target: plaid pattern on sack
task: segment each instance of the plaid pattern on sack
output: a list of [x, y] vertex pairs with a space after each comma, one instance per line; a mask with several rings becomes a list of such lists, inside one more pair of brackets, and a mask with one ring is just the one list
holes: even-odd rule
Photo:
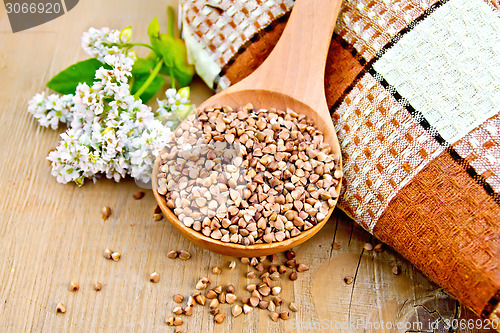
[[[359, 224], [408, 258], [420, 269], [478, 314], [495, 319], [500, 314], [500, 5], [497, 0], [344, 0], [331, 45], [325, 73], [325, 91], [343, 154], [344, 186], [339, 206]], [[221, 90], [249, 75], [267, 57], [281, 34], [294, 1], [211, 1], [187, 0], [183, 2], [183, 32], [190, 56], [200, 75], [214, 90]], [[223, 35], [227, 42], [220, 42], [216, 37]]]

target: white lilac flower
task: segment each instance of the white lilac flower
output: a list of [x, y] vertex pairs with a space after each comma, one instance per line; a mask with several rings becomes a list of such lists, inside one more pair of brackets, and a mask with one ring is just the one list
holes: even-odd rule
[[175, 126], [183, 120], [190, 114], [193, 109], [193, 105], [189, 102], [190, 92], [189, 87], [184, 87], [178, 90], [172, 88], [167, 90], [165, 94], [167, 98], [164, 100], [157, 100], [158, 104], [158, 108], [157, 113], [163, 120], [167, 121], [166, 125], [167, 123], [171, 127]]
[[99, 68], [96, 72], [95, 81], [91, 87], [84, 83], [78, 85], [74, 97], [73, 120], [69, 129], [61, 135], [62, 140], [56, 150], [50, 153], [48, 158], [52, 163], [52, 173], [61, 184], [73, 181], [79, 185], [83, 184], [85, 178], [95, 179], [101, 174], [117, 181], [129, 175], [143, 182], [148, 182], [151, 177], [152, 169], [156, 156], [169, 140], [171, 135], [171, 129], [164, 126], [155, 116], [151, 108], [134, 99], [129, 90], [128, 81], [133, 59], [122, 54], [106, 55], [103, 59], [112, 69]]
[[81, 46], [86, 53], [92, 57], [95, 57], [102, 62], [104, 62], [104, 56], [122, 53], [122, 51], [119, 44], [127, 41], [129, 37], [123, 34], [121, 35], [119, 30], [112, 30], [106, 27], [100, 29], [96, 29], [92, 27], [88, 31], [84, 33], [81, 39]]
[[[160, 100], [156, 118], [150, 107], [131, 96], [128, 81], [135, 58], [135, 52], [122, 49], [121, 45], [129, 40], [131, 32], [129, 28], [119, 31], [106, 28], [98, 29], [92, 28], [82, 36], [82, 47], [90, 55], [109, 65], [108, 69], [101, 67], [96, 72], [93, 84], [79, 83], [74, 94], [65, 96], [38, 94], [30, 100], [28, 109], [43, 126], [57, 128], [59, 123], [65, 123], [70, 126], [61, 136], [61, 141], [55, 150], [51, 152], [47, 158], [52, 164], [52, 175], [61, 183], [73, 182], [82, 186], [86, 178], [95, 180], [102, 175], [117, 181], [129, 175], [145, 183], [150, 181], [154, 161], [159, 152], [166, 144], [172, 135], [171, 128], [188, 115], [193, 108], [189, 101], [189, 88], [167, 90], [165, 102]], [[161, 123], [167, 120], [165, 126]]]
[[61, 96], [54, 94], [45, 97], [45, 93], [40, 94], [36, 94], [28, 103], [28, 112], [32, 113], [34, 117], [38, 120], [41, 126], [46, 127], [50, 127], [53, 129], [57, 129], [60, 123], [65, 124], [69, 124], [72, 120], [72, 114], [71, 109], [74, 105], [73, 100], [73, 95], [65, 95]]
[[131, 151], [130, 155], [131, 159], [131, 163], [134, 167], [132, 168], [131, 175], [134, 178], [143, 182], [147, 182], [150, 180], [152, 169], [155, 159], [159, 152], [167, 143], [170, 139], [172, 133], [168, 127], [164, 127], [159, 121], [155, 120], [147, 123], [147, 125], [141, 136], [137, 136], [130, 141], [131, 147]]

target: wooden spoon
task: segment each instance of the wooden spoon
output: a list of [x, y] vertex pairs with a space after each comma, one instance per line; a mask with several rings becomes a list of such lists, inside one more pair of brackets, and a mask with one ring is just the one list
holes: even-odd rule
[[[256, 108], [275, 108], [285, 110], [289, 107], [298, 113], [304, 114], [315, 121], [315, 126], [324, 133], [324, 140], [330, 144], [333, 154], [340, 156], [340, 148], [326, 102], [324, 87], [324, 70], [332, 35], [342, 0], [297, 0], [282, 36], [272, 52], [261, 66], [244, 80], [213, 96], [200, 105], [200, 110], [208, 107], [228, 105], [234, 109], [250, 102]], [[155, 162], [152, 178], [154, 195], [162, 211], [170, 223], [186, 237], [196, 244], [214, 252], [226, 255], [241, 257], [251, 257], [267, 255], [284, 251], [306, 241], [322, 228], [335, 208], [331, 208], [326, 218], [313, 227], [292, 238], [280, 242], [265, 244], [244, 245], [231, 243], [226, 243], [205, 236], [201, 233], [185, 226], [167, 206], [165, 198], [157, 193], [157, 175], [159, 171], [160, 157]], [[340, 192], [340, 182], [336, 189]]]

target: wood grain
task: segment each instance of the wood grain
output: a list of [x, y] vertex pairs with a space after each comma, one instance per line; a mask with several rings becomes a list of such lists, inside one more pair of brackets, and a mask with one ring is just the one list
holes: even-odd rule
[[[236, 285], [238, 297], [244, 296], [243, 288], [247, 282], [244, 274], [247, 268], [240, 264], [233, 272], [225, 268], [232, 259], [202, 250], [183, 238], [166, 221], [154, 222], [151, 215], [156, 201], [149, 190], [141, 201], [134, 200], [132, 194], [141, 189], [131, 180], [117, 184], [106, 179], [80, 187], [58, 184], [52, 176], [46, 158], [48, 151], [57, 144], [60, 131], [42, 129], [26, 111], [27, 100], [36, 93], [44, 90], [44, 83], [58, 71], [85, 57], [79, 46], [80, 34], [91, 26], [134, 27], [134, 39], [146, 41], [146, 27], [153, 16], [158, 15], [161, 25], [166, 28], [166, 4], [176, 5], [175, 1], [153, 1], [109, 0], [105, 1], [83, 0], [69, 13], [47, 24], [16, 34], [11, 33], [4, 7], [0, 5], [0, 132], [1, 148], [0, 184], [6, 193], [0, 203], [0, 332], [173, 332], [163, 321], [174, 306], [172, 295], [179, 292], [187, 296], [192, 293], [197, 279], [207, 275], [213, 279], [213, 285], [231, 282]], [[454, 300], [434, 294], [440, 289], [401, 257], [389, 250], [379, 253], [362, 251], [363, 245], [371, 236], [356, 226], [340, 211], [335, 211], [329, 222], [315, 237], [298, 248], [298, 260], [310, 266], [310, 271], [302, 273], [296, 282], [283, 281], [283, 298], [287, 301], [294, 299], [299, 305], [301, 311], [291, 317], [305, 323], [324, 319], [340, 322], [350, 318], [377, 318], [407, 320], [416, 304], [423, 304], [443, 314], [457, 304]], [[207, 310], [198, 306], [183, 326], [189, 332], [300, 332], [322, 331], [294, 329], [291, 321], [272, 322], [265, 311], [257, 311], [234, 319], [229, 316], [223, 324], [215, 325]], [[200, 103], [211, 94], [199, 80], [192, 85], [194, 103]], [[174, 249], [191, 251], [193, 257], [186, 261], [167, 259], [166, 252]], [[122, 253], [122, 258], [118, 263], [104, 259], [100, 253], [107, 247]], [[112, 214], [108, 221], [102, 221], [100, 210], [103, 205], [111, 206]], [[147, 280], [153, 270], [160, 274], [160, 282], [154, 285]], [[357, 276], [354, 285], [345, 285], [342, 280], [343, 275]], [[55, 314], [55, 307], [60, 301], [67, 306], [66, 314]], [[74, 293], [67, 290], [71, 280], [79, 282], [80, 290]], [[224, 267], [222, 276], [213, 276], [210, 269], [216, 265]], [[403, 268], [400, 276], [392, 276], [390, 270], [395, 263]], [[93, 291], [92, 285], [97, 280], [104, 285], [100, 292]], [[464, 318], [475, 318], [473, 314], [462, 308]], [[341, 245], [340, 249], [331, 249], [334, 241]], [[230, 310], [227, 305], [220, 308], [228, 315]]]

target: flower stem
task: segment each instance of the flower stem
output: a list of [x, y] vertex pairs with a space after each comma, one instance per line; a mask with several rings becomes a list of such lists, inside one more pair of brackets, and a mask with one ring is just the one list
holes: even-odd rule
[[141, 46], [146, 47], [154, 51], [155, 51], [152, 46], [149, 45], [145, 43], [127, 43], [122, 46], [129, 48], [130, 48], [134, 46]]
[[163, 64], [163, 60], [160, 60], [155, 66], [153, 70], [147, 79], [144, 83], [134, 95], [135, 98], [138, 99], [142, 93], [146, 90], [153, 81], [158, 74]]
[[[175, 38], [174, 33], [174, 27], [175, 13], [173, 7], [169, 6], [167, 7], [168, 25], [168, 33], [171, 37]], [[171, 85], [174, 90], [176, 86], [175, 83], [175, 79], [173, 69], [173, 67], [169, 68], [169, 72], [171, 80]]]
[[174, 34], [174, 23], [175, 15], [173, 7], [169, 6], [168, 6], [167, 10], [168, 14], [168, 33], [171, 37], [175, 37]]
[[169, 73], [170, 71], [171, 85], [174, 90], [176, 87], [175, 83], [175, 79], [173, 69], [173, 67], [171, 67]]

